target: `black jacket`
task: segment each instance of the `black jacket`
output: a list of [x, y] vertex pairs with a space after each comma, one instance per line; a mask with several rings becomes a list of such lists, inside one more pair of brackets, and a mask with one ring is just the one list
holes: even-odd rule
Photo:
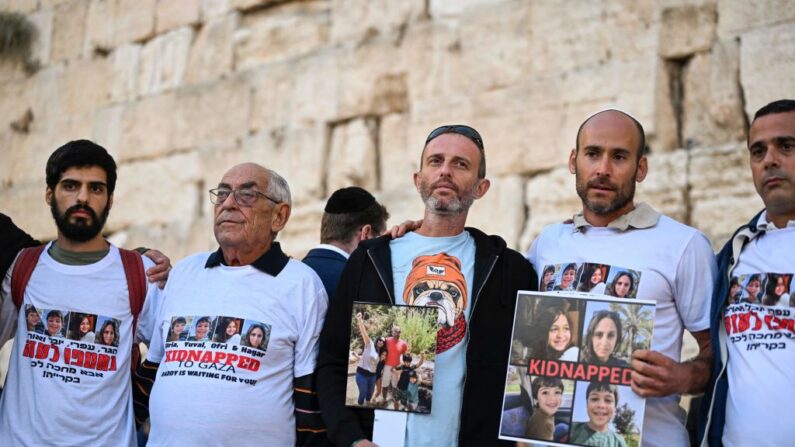
[[[467, 228], [476, 245], [473, 287], [475, 291], [470, 316], [459, 442], [459, 446], [515, 445], [515, 442], [498, 441], [498, 435], [516, 299], [518, 290], [536, 290], [538, 281], [536, 274], [529, 262], [519, 253], [506, 247], [504, 240], [497, 236], [489, 236], [474, 228]], [[353, 302], [395, 303], [389, 235], [372, 240], [363, 241], [348, 261], [339, 283], [335, 299], [330, 304], [320, 339], [320, 349], [317, 365], [317, 382], [322, 416], [327, 426], [329, 439], [340, 447], [348, 447], [357, 439], [372, 439], [373, 410], [345, 408], [350, 327]]]
[[8, 216], [0, 213], [0, 274], [0, 278], [4, 277], [6, 272], [13, 262], [19, 252], [24, 248], [39, 245], [39, 242], [35, 240], [29, 235], [17, 227]]

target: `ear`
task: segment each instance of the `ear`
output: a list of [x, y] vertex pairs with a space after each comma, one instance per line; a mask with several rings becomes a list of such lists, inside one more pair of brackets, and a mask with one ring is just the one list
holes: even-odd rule
[[644, 154], [638, 162], [638, 165], [636, 175], [636, 180], [638, 183], [642, 182], [645, 178], [648, 172], [648, 163], [647, 158]]
[[420, 173], [419, 171], [413, 173], [413, 180], [415, 187], [418, 193], [420, 190], [420, 184], [421, 180]]
[[52, 189], [48, 186], [45, 191], [45, 199], [46, 203], [50, 206], [52, 206], [52, 201], [54, 197], [54, 193]]
[[371, 239], [374, 235], [371, 224], [366, 224], [359, 230], [358, 235], [358, 242], [365, 240]]
[[272, 215], [272, 223], [271, 221], [272, 232], [277, 233], [281, 231], [286, 225], [288, 221], [291, 214], [291, 207], [286, 203], [280, 203], [274, 205], [274, 209]]
[[478, 199], [482, 198], [490, 188], [490, 180], [486, 178], [482, 179], [481, 179], [476, 187], [475, 194], [475, 198]]
[[570, 153], [569, 159], [568, 160], [568, 164], [569, 170], [571, 174], [576, 174], [576, 159], [577, 153], [576, 149], [573, 148]]

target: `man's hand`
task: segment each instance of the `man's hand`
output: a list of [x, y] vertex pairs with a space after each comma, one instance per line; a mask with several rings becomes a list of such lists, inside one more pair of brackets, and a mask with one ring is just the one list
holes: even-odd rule
[[159, 288], [163, 289], [168, 278], [171, 268], [170, 259], [158, 250], [152, 249], [148, 249], [143, 255], [147, 257], [153, 261], [156, 264], [145, 272], [150, 283], [157, 283]]
[[354, 443], [353, 444], [354, 447], [378, 447], [378, 445], [366, 439], [364, 439], [358, 441]]
[[633, 370], [631, 387], [635, 393], [643, 397], [661, 397], [676, 394], [695, 394], [703, 391], [709, 379], [712, 357], [711, 345], [708, 330], [692, 333], [699, 345], [700, 352], [693, 360], [679, 363], [656, 351], [644, 350], [638, 350], [633, 353], [631, 365]]
[[407, 233], [416, 230], [421, 227], [423, 220], [419, 220], [415, 221], [407, 220], [397, 226], [393, 226], [389, 231], [389, 232], [393, 239], [401, 237]]

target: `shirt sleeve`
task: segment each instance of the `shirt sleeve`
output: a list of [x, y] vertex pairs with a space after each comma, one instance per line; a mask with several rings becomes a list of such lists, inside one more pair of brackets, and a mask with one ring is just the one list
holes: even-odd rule
[[709, 328], [709, 305], [717, 275], [717, 265], [715, 256], [707, 237], [698, 231], [690, 240], [684, 249], [677, 266], [675, 282], [675, 303], [684, 325], [689, 331], [694, 332], [705, 330]]
[[19, 310], [14, 303], [11, 293], [11, 278], [16, 259], [15, 259], [5, 273], [0, 290], [0, 348], [10, 339], [13, 338], [17, 327], [17, 323], [19, 314]]
[[[143, 342], [148, 345], [152, 339], [156, 326], [156, 322], [159, 315], [159, 311], [162, 303], [162, 291], [158, 286], [147, 281], [147, 292], [142, 310], [138, 317], [136, 332], [136, 342]], [[145, 271], [155, 265], [154, 262], [143, 256], [144, 268]]]
[[303, 319], [295, 345], [294, 377], [299, 377], [311, 374], [314, 372], [318, 350], [318, 343], [320, 332], [322, 328], [328, 305], [328, 298], [320, 280], [316, 278], [302, 289], [306, 291], [302, 301], [305, 303], [303, 310]]

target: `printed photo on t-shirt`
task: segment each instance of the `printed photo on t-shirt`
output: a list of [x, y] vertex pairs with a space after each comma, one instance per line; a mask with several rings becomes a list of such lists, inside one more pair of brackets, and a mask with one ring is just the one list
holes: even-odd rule
[[36, 307], [30, 304], [25, 304], [25, 313], [26, 329], [28, 332], [32, 332], [41, 334], [45, 334], [45, 329], [41, 314], [36, 308]]
[[214, 325], [215, 329], [212, 338], [212, 342], [241, 344], [241, 336], [240, 332], [243, 325], [243, 319], [239, 318], [224, 316], [220, 316], [215, 319]]
[[576, 291], [578, 284], [578, 272], [580, 265], [576, 263], [565, 263], [563, 264], [549, 265], [544, 268], [541, 278], [540, 291]]
[[434, 307], [372, 304], [355, 302], [352, 311], [346, 395], [346, 406], [381, 409], [404, 412], [431, 413], [432, 393], [437, 351], [439, 315]]
[[602, 264], [590, 263], [584, 263], [577, 269], [577, 291], [595, 294], [605, 294], [606, 282], [610, 270], [610, 266]]
[[242, 337], [240, 343], [243, 346], [263, 351], [267, 351], [271, 333], [271, 325], [257, 321], [248, 319], [244, 321], [242, 328]]
[[44, 322], [45, 330], [45, 334], [54, 337], [65, 337], [65, 329], [69, 312], [64, 310], [52, 309], [42, 309], [41, 315]]
[[97, 316], [97, 323], [96, 327], [99, 328], [95, 336], [95, 343], [99, 345], [118, 347], [120, 338], [119, 327], [120, 329], [120, 320], [105, 316]]
[[504, 436], [508, 436], [558, 442], [566, 442], [571, 422], [573, 403], [574, 381], [561, 379], [556, 377], [533, 376], [528, 374], [523, 368], [509, 366], [508, 371], [500, 432]]
[[637, 297], [638, 289], [640, 284], [641, 272], [635, 270], [614, 266], [610, 266], [605, 289], [605, 294], [611, 296], [619, 298], [625, 298], [629, 299]]
[[188, 337], [188, 329], [192, 320], [193, 316], [173, 316], [171, 319], [166, 339], [167, 342], [186, 341]]
[[86, 343], [95, 343], [95, 334], [97, 319], [97, 315], [77, 312], [70, 312], [69, 322], [68, 320], [67, 339], [74, 340]]
[[792, 298], [795, 293], [795, 287], [792, 273], [767, 273], [759, 272], [733, 276], [730, 281], [727, 300], [729, 304], [748, 303], [779, 307], [795, 307], [795, 302]]
[[199, 316], [193, 318], [193, 323], [189, 331], [189, 335], [186, 341], [209, 341], [213, 328], [213, 319], [209, 316]]
[[516, 322], [512, 343], [510, 364], [515, 365], [527, 366], [530, 358], [571, 361], [578, 361], [582, 318], [585, 303], [581, 300], [567, 299], [554, 296], [539, 296], [517, 301]]

